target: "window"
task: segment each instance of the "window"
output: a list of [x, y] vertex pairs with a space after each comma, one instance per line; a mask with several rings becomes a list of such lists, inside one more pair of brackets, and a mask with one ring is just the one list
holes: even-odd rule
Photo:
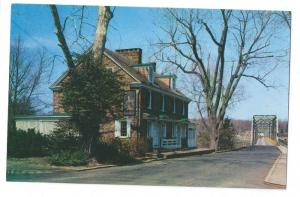
[[152, 93], [149, 89], [148, 93], [147, 104], [147, 108], [150, 109], [152, 108]]
[[183, 101], [183, 106], [182, 115], [185, 115], [185, 103]]
[[173, 113], [176, 113], [176, 100], [174, 96], [173, 101]]
[[121, 135], [122, 137], [126, 137], [127, 135], [127, 121], [121, 121]]
[[124, 100], [124, 115], [128, 115], [127, 116], [131, 115], [135, 115], [136, 101], [136, 95], [135, 91], [127, 91], [126, 93], [125, 91]]
[[107, 67], [107, 70], [111, 71], [109, 72], [114, 72], [114, 68], [112, 67]]
[[165, 112], [165, 95], [161, 95], [162, 100], [161, 103], [161, 111], [164, 112]]
[[152, 84], [154, 80], [153, 68], [151, 67], [153, 66], [149, 66], [148, 69], [148, 79]]

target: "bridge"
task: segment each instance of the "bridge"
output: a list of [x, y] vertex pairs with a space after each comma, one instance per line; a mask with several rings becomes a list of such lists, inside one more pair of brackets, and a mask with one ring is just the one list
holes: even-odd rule
[[252, 121], [251, 144], [253, 145], [257, 145], [255, 144], [261, 145], [276, 144], [277, 140], [278, 126], [278, 120], [276, 116], [277, 115], [254, 115]]

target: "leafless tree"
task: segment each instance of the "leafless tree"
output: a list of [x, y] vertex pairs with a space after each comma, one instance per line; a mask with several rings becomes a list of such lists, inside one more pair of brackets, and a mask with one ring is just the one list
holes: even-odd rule
[[[108, 26], [108, 25], [110, 21], [113, 16], [113, 12], [109, 6], [99, 6], [98, 11], [98, 18], [95, 35], [94, 41], [92, 45], [92, 54], [93, 52], [95, 58], [98, 62], [102, 62], [102, 56], [104, 51], [105, 45]], [[74, 59], [72, 55], [71, 51], [67, 43], [64, 33], [67, 21], [70, 17], [66, 17], [62, 26], [60, 22], [60, 19], [58, 11], [56, 5], [50, 5], [51, 13], [53, 18], [56, 36], [57, 36], [59, 43], [59, 45], [62, 50], [68, 66], [70, 70], [71, 69], [75, 67]], [[77, 31], [76, 29], [77, 34], [77, 38], [85, 38], [82, 34], [81, 35], [83, 19], [84, 7], [85, 6], [81, 7], [81, 13], [79, 18], [80, 22], [80, 26]]]
[[[93, 58], [93, 62], [97, 65], [102, 65], [102, 59], [105, 48], [106, 39], [108, 27], [109, 23], [113, 16], [113, 12], [109, 6], [99, 6], [98, 11], [98, 19], [96, 23], [96, 26], [94, 40], [88, 48], [88, 52], [91, 52]], [[68, 66], [70, 73], [69, 72], [71, 78], [76, 65], [69, 46], [65, 36], [64, 32], [68, 18], [69, 17], [65, 18], [63, 27], [61, 24], [58, 11], [56, 5], [50, 5], [50, 9], [52, 14], [53, 19], [55, 28], [55, 32], [59, 42], [59, 46], [60, 46], [62, 50]], [[83, 136], [83, 147], [84, 151], [90, 155], [92, 154], [91, 150], [93, 145], [98, 138], [97, 134], [98, 134], [99, 123], [94, 121], [96, 125], [92, 128], [91, 124], [89, 128], [82, 128], [87, 125], [82, 125], [79, 130]], [[79, 28], [77, 28], [75, 37], [77, 37], [76, 42], [80, 39], [85, 38], [82, 33], [82, 26], [84, 22], [84, 6], [79, 9], [81, 11], [79, 17]], [[90, 71], [89, 69], [84, 72]], [[94, 118], [95, 121], [98, 118]], [[82, 52], [87, 52], [86, 50]]]
[[158, 60], [169, 65], [174, 65], [179, 68], [182, 72], [189, 75], [194, 81], [192, 85], [192, 91], [195, 95], [195, 102], [201, 115], [207, 129], [210, 133], [210, 147], [216, 149], [218, 148], [219, 133], [223, 125], [224, 118], [229, 105], [233, 102], [239, 86], [241, 79], [246, 78], [254, 80], [268, 89], [275, 86], [267, 82], [267, 78], [277, 66], [279, 58], [283, 55], [281, 50], [277, 47], [273, 48], [274, 36], [276, 30], [274, 16], [273, 12], [259, 11], [208, 10], [192, 9], [167, 9], [163, 15], [164, 23], [160, 27], [164, 34], [159, 38], [157, 43], [158, 49], [155, 55]]
[[11, 130], [14, 125], [13, 122], [15, 115], [33, 114], [38, 111], [43, 107], [45, 103], [41, 101], [40, 97], [42, 93], [39, 89], [43, 83], [45, 78], [47, 78], [47, 72], [48, 60], [44, 52], [39, 53], [39, 56], [35, 57], [26, 52], [26, 49], [23, 45], [20, 37], [14, 41], [11, 47], [10, 59], [9, 82], [9, 127]]

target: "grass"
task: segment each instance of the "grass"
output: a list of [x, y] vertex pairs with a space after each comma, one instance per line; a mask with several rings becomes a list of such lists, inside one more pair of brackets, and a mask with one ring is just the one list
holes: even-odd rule
[[35, 170], [55, 170], [56, 168], [50, 165], [50, 164], [48, 161], [48, 157], [31, 157], [29, 158], [8, 158], [7, 161], [7, 170], [16, 170], [20, 171]]
[[86, 165], [76, 166], [55, 166], [50, 164], [49, 157], [30, 157], [28, 158], [8, 158], [7, 161], [7, 172], [9, 172], [13, 171], [18, 174], [23, 172], [34, 171], [40, 171], [50, 173], [48, 172], [65, 171], [79, 171], [87, 169], [91, 169], [103, 167], [107, 167], [116, 166], [111, 164], [97, 163], [90, 163]]

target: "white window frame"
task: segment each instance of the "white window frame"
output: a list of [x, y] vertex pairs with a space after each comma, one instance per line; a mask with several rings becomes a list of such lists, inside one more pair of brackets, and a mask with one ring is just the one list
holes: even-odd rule
[[149, 66], [148, 73], [148, 79], [152, 84], [154, 80], [154, 72], [152, 66]]
[[[131, 127], [131, 121], [128, 119], [124, 120], [116, 120], [115, 123], [115, 137], [123, 138], [127, 138], [130, 137]], [[122, 136], [121, 133], [121, 126], [122, 122], [126, 122], [126, 136]]]
[[109, 70], [111, 70], [112, 73], [116, 71], [115, 70], [114, 67], [111, 66], [106, 68]]

